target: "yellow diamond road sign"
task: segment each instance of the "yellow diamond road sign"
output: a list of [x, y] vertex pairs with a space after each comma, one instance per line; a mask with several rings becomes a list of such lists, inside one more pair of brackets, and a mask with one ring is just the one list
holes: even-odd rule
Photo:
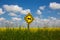
[[24, 18], [27, 23], [29, 24], [35, 19], [33, 17], [29, 12]]

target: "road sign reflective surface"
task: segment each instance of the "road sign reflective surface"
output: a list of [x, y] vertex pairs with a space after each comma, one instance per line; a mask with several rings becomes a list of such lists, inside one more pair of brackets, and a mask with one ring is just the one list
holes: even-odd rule
[[29, 12], [24, 18], [27, 23], [29, 24], [35, 19], [33, 17]]

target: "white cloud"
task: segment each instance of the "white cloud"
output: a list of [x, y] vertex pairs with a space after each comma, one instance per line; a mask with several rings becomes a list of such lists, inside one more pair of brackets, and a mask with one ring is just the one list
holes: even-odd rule
[[32, 22], [31, 27], [34, 27], [32, 26], [36, 27], [40, 26], [39, 27], [49, 26], [47, 27], [55, 27], [58, 26], [56, 27], [60, 26], [59, 22], [60, 24], [60, 20], [55, 18], [56, 17], [51, 17], [47, 19], [41, 19], [37, 17], [34, 18], [36, 19]]
[[1, 21], [5, 20], [5, 18], [1, 17], [0, 20]]
[[50, 3], [49, 7], [53, 9], [60, 9], [60, 3], [59, 3], [54, 2]]
[[[60, 20], [56, 19], [58, 18], [52, 17], [51, 17], [47, 19], [40, 19], [39, 17], [35, 17], [34, 21], [32, 22], [31, 26], [35, 26], [33, 27], [37, 26], [36, 27], [40, 26], [41, 27], [46, 25], [50, 26], [54, 26], [52, 25], [56, 26], [60, 26]], [[6, 12], [7, 11], [10, 13], [7, 15], [13, 16], [17, 16], [16, 13], [17, 12], [21, 13], [22, 14], [26, 14], [30, 12], [30, 9], [24, 9], [23, 11], [23, 8], [18, 6], [19, 5], [5, 5], [3, 6]], [[11, 23], [16, 24], [21, 23], [19, 22], [23, 19], [20, 18], [14, 17], [12, 17], [12, 21], [8, 21], [4, 19], [6, 18], [1, 17], [3, 18], [0, 18], [0, 21], [5, 20], [5, 22], [6, 22], [13, 24]], [[42, 14], [41, 10], [45, 10], [43, 9], [46, 8], [41, 6], [37, 11], [37, 14], [40, 15]], [[57, 8], [56, 7], [55, 5], [55, 7], [51, 6], [52, 4], [50, 2], [50, 7], [56, 9], [59, 9]], [[0, 13], [3, 13], [2, 9], [0, 9], [2, 11]], [[25, 22], [24, 26], [26, 24]], [[11, 13], [11, 11], [12, 11], [12, 12]], [[18, 23], [17, 22], [18, 20]]]
[[1, 7], [0, 10], [0, 15], [5, 13], [3, 11]]
[[0, 27], [20, 27], [21, 21], [23, 19], [19, 18], [15, 18], [17, 17], [13, 18], [11, 19], [13, 20], [6, 20], [5, 18], [1, 17], [0, 20]]
[[46, 6], [40, 6], [39, 8], [40, 10], [44, 10]]
[[48, 22], [50, 20], [48, 19], [43, 19], [44, 22]]
[[23, 8], [18, 6], [19, 5], [3, 5], [3, 7], [6, 11], [11, 12], [16, 12], [14, 13], [18, 12], [22, 14], [26, 14], [30, 12], [30, 9], [27, 9], [23, 10]]
[[43, 13], [39, 10], [37, 10], [37, 14], [40, 15]]
[[14, 13], [10, 13], [8, 15], [12, 16], [16, 16], [18, 15]]
[[21, 21], [22, 19], [21, 18], [13, 17], [12, 20], [15, 21]]
[[24, 9], [26, 10], [21, 10], [20, 13], [25, 14], [26, 14], [30, 13], [30, 9]]
[[4, 9], [8, 11], [10, 11], [17, 12], [22, 10], [22, 7], [20, 7], [17, 5], [3, 5]]
[[19, 26], [23, 23], [21, 21], [23, 20], [21, 18], [13, 17], [11, 21], [13, 22], [13, 26], [16, 27], [21, 27]]
[[35, 20], [32, 22], [31, 27], [39, 27], [37, 26], [42, 27], [44, 26], [44, 22], [43, 19], [38, 18], [40, 17], [35, 17]]
[[54, 17], [50, 17], [51, 20], [56, 20], [56, 18]]
[[[60, 20], [55, 18], [55, 17], [51, 17], [47, 19], [40, 19], [39, 17], [34, 17], [35, 19], [31, 24], [30, 27], [38, 27], [39, 26], [40, 27], [48, 26], [48, 27], [59, 27], [60, 26]], [[24, 27], [27, 26], [26, 22], [23, 21], [22, 23], [21, 23], [21, 21], [22, 19], [21, 18], [13, 17], [12, 20], [9, 21], [9, 20], [5, 20], [5, 18], [2, 17], [0, 18], [0, 24], [2, 21], [3, 27], [4, 25], [8, 24], [8, 26], [10, 26], [10, 27], [15, 27], [20, 25], [20, 23], [22, 24], [22, 27], [24, 25]], [[23, 24], [22, 23], [23, 23]]]

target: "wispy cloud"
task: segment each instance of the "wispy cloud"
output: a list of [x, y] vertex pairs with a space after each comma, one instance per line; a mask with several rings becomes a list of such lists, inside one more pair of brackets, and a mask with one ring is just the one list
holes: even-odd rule
[[0, 10], [0, 15], [4, 14], [5, 13], [1, 7]]
[[43, 13], [39, 10], [37, 10], [37, 14], [40, 15]]
[[17, 14], [12, 12], [7, 15], [9, 15], [13, 17], [13, 16], [17, 16]]
[[40, 6], [39, 8], [40, 10], [44, 10], [46, 6]]
[[21, 18], [13, 17], [12, 20], [14, 21], [18, 21], [23, 20]]

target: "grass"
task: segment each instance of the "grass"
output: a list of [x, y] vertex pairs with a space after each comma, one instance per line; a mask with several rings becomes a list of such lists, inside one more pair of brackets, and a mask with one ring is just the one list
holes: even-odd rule
[[0, 28], [0, 40], [60, 40], [60, 28], [30, 28], [30, 30], [29, 30], [26, 28]]

